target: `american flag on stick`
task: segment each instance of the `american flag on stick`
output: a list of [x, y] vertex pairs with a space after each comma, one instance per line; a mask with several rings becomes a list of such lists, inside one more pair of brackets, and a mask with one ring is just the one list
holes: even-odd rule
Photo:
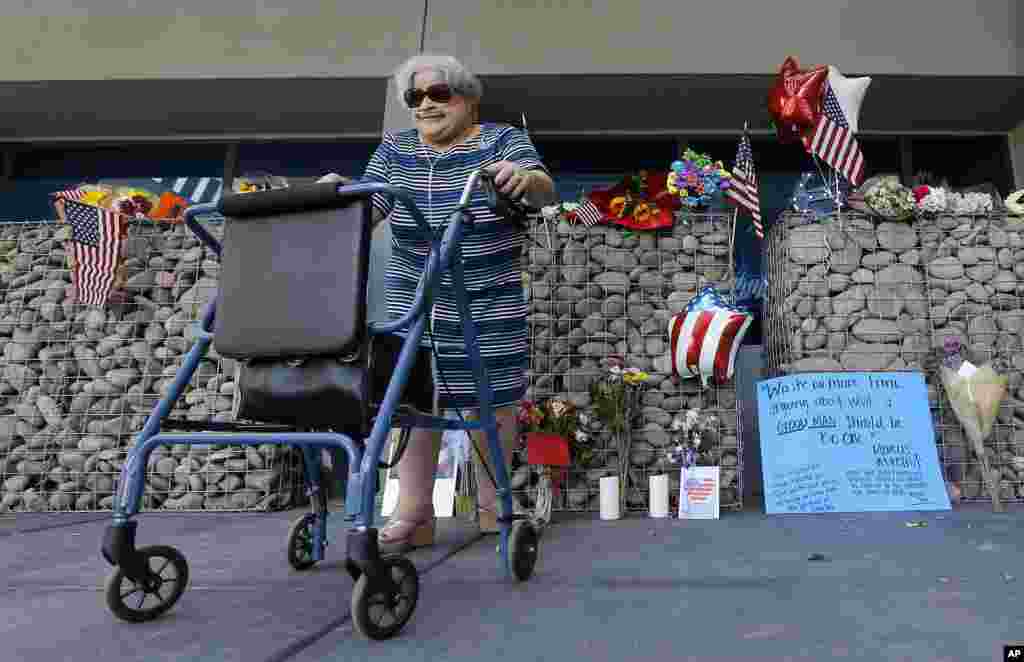
[[752, 150], [748, 134], [745, 131], [739, 143], [733, 174], [732, 186], [726, 192], [726, 196], [736, 204], [748, 210], [751, 214], [756, 235], [759, 239], [764, 240], [764, 233], [759, 200], [758, 184], [752, 154]]
[[818, 157], [844, 177], [855, 187], [860, 185], [864, 172], [864, 159], [858, 143], [846, 120], [841, 107], [830, 85], [826, 82], [823, 87], [822, 111], [816, 125], [807, 129], [802, 136], [802, 141], [807, 151], [813, 155]]
[[105, 305], [114, 284], [121, 246], [121, 233], [122, 215], [113, 211], [80, 203], [69, 196], [64, 198], [65, 216], [72, 229], [72, 246], [74, 261], [72, 279], [78, 294], [78, 303], [90, 305]]

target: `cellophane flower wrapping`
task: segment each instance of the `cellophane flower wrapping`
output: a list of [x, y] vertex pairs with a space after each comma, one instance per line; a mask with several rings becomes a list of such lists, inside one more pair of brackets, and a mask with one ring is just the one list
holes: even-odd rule
[[940, 367], [943, 386], [955, 414], [963, 427], [977, 457], [981, 463], [994, 505], [999, 509], [999, 479], [994, 476], [988, 462], [983, 443], [990, 435], [1001, 404], [1005, 396], [1008, 384], [1008, 377], [1000, 374], [987, 362], [967, 376], [944, 365]]

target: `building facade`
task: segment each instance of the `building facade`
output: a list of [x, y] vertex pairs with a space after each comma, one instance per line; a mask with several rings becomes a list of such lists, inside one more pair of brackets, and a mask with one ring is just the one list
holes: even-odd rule
[[[389, 86], [388, 75], [407, 56], [423, 51], [454, 54], [484, 77], [483, 118], [515, 122], [525, 113], [530, 133], [566, 196], [639, 167], [665, 167], [686, 143], [729, 163], [744, 122], [751, 127], [767, 217], [781, 209], [799, 173], [814, 166], [799, 147], [777, 143], [764, 102], [778, 66], [790, 54], [805, 66], [831, 63], [847, 74], [873, 77], [860, 117], [860, 138], [870, 174], [895, 171], [908, 179], [920, 169], [948, 177], [954, 186], [993, 182], [1003, 195], [1024, 185], [1024, 102], [1023, 11], [1016, 0], [999, 0], [937, 8], [924, 2], [806, 0], [772, 3], [726, 0], [683, 7], [667, 0], [497, 0], [469, 3], [458, 0], [378, 0], [368, 3], [301, 0], [258, 6], [237, 0], [209, 3], [107, 0], [55, 1], [5, 10], [0, 26], [0, 131], [0, 220], [20, 220], [47, 213], [44, 192], [63, 182], [104, 177], [157, 176], [226, 176], [257, 169], [294, 177], [312, 177], [331, 170], [358, 175], [384, 129], [408, 127], [409, 117]], [[757, 270], [757, 246], [740, 241], [740, 263]]]

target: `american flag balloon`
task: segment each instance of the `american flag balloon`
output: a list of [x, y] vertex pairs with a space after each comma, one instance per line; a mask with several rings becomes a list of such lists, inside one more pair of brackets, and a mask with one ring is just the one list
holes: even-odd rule
[[699, 377], [706, 388], [710, 379], [719, 384], [724, 384], [732, 378], [736, 355], [753, 320], [751, 313], [725, 301], [715, 288], [707, 285], [689, 302], [685, 310], [669, 319], [668, 330], [673, 374], [683, 378]]

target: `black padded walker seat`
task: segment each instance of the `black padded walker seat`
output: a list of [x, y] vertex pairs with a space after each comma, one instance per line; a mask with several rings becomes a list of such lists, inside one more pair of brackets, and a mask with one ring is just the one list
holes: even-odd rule
[[322, 426], [338, 430], [366, 430], [371, 393], [368, 364], [367, 291], [371, 230], [371, 206], [369, 196], [338, 196], [336, 184], [315, 184], [300, 187], [224, 196], [218, 206], [225, 219], [225, 226], [213, 344], [219, 355], [241, 361], [236, 418], [311, 427]]

